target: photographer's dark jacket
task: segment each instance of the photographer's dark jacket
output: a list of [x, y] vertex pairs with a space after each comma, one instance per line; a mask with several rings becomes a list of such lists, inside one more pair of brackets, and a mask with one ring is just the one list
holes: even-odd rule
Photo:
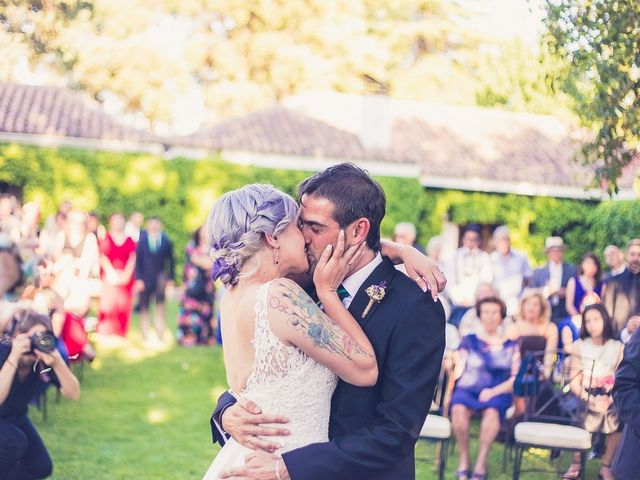
[[[36, 365], [36, 371], [30, 370], [26, 378], [21, 382], [17, 370], [14, 376], [13, 383], [7, 398], [0, 406], [0, 418], [7, 419], [18, 417], [27, 413], [28, 408], [28, 404], [38, 393], [42, 391], [45, 385], [51, 381], [58, 386], [58, 381], [52, 370], [43, 375], [38, 372], [47, 368], [41, 361]], [[0, 368], [2, 368], [8, 357], [11, 350], [11, 345], [0, 345]]]

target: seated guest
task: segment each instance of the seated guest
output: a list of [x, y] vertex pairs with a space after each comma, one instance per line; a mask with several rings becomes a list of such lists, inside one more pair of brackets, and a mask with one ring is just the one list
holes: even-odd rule
[[[460, 376], [456, 383], [451, 400], [451, 415], [453, 431], [460, 449], [460, 457], [457, 472], [457, 479], [484, 480], [487, 474], [487, 459], [492, 444], [496, 437], [505, 418], [506, 411], [512, 404], [513, 381], [520, 365], [520, 358], [517, 343], [500, 333], [500, 326], [506, 314], [506, 307], [503, 301], [496, 297], [481, 299], [476, 305], [477, 314], [482, 327], [478, 332], [468, 335], [463, 338], [456, 355], [455, 370]], [[470, 472], [469, 443], [469, 427], [471, 416], [477, 411], [483, 412], [480, 430], [480, 446], [473, 473]]]
[[566, 287], [569, 280], [572, 276], [576, 275], [576, 267], [564, 261], [564, 243], [562, 237], [548, 237], [545, 241], [545, 250], [548, 261], [548, 263], [534, 271], [530, 286], [534, 288], [541, 288], [545, 298], [548, 300], [551, 306], [551, 320], [557, 322], [567, 316], [566, 305]]
[[571, 354], [572, 346], [580, 337], [580, 333], [582, 322], [582, 313], [587, 306], [601, 303], [601, 298], [594, 292], [588, 292], [583, 298], [579, 311], [582, 312], [578, 315], [574, 315], [568, 316], [558, 323], [559, 339], [558, 347], [562, 352], [563, 355], [567, 355]]
[[533, 273], [526, 255], [520, 251], [514, 250], [511, 246], [510, 233], [508, 227], [503, 225], [496, 228], [493, 234], [493, 242], [495, 249], [491, 254], [491, 260], [493, 272], [493, 281], [495, 286], [498, 290], [500, 296], [505, 302], [507, 306], [507, 311], [509, 315], [515, 314], [519, 304], [519, 298], [524, 288], [529, 282]]
[[548, 379], [550, 375], [555, 352], [558, 344], [558, 331], [556, 325], [550, 322], [550, 306], [540, 290], [534, 289], [529, 289], [524, 292], [520, 302], [519, 313], [509, 334], [510, 338], [520, 341], [520, 352], [522, 357], [529, 352], [550, 352], [544, 356], [545, 375]]
[[[508, 335], [511, 339], [519, 341], [520, 354], [523, 359], [530, 352], [536, 352], [537, 357], [544, 365], [543, 371], [545, 378], [550, 378], [558, 344], [558, 330], [556, 325], [550, 321], [551, 307], [539, 289], [526, 289], [522, 296], [518, 315]], [[524, 397], [516, 397], [514, 402], [516, 409], [515, 416], [524, 415], [525, 407]], [[549, 352], [543, 355], [539, 352]]]
[[[42, 350], [48, 343], [44, 342], [37, 348], [32, 349], [32, 337], [51, 330], [51, 325], [48, 317], [29, 310], [18, 313], [15, 318], [10, 336], [10, 343], [0, 344], [0, 479], [42, 479], [52, 474], [52, 461], [42, 440], [28, 417], [28, 402], [40, 390], [45, 377], [51, 377], [58, 385], [63, 396], [76, 400], [80, 397], [80, 387], [78, 381], [63, 360], [60, 354], [55, 348], [48, 353]], [[41, 373], [50, 370], [46, 376]]]
[[607, 288], [603, 296], [603, 303], [612, 318], [616, 335], [619, 335], [621, 340], [626, 343], [640, 324], [640, 238], [631, 240], [627, 245], [626, 256], [627, 266], [620, 274], [613, 277], [607, 282]]
[[[481, 326], [475, 308], [467, 311], [463, 316], [460, 322], [459, 329], [459, 334], [463, 337], [472, 333], [476, 333]], [[491, 283], [481, 282], [476, 289], [475, 294], [476, 303], [480, 300], [490, 297], [499, 297], [498, 291], [496, 289]], [[500, 329], [503, 330], [508, 330], [511, 326], [513, 322], [511, 317], [506, 317], [501, 324]]]
[[602, 298], [606, 286], [601, 279], [601, 269], [599, 259], [592, 253], [587, 253], [582, 259], [578, 269], [578, 274], [570, 278], [567, 284], [566, 291], [566, 310], [569, 315], [580, 315], [580, 306], [585, 295], [593, 293]]
[[475, 305], [474, 293], [479, 283], [484, 282], [491, 283], [493, 279], [491, 262], [489, 254], [481, 249], [481, 231], [478, 225], [468, 225], [464, 231], [462, 238], [462, 246], [457, 249], [453, 258], [446, 267], [445, 272], [448, 280], [445, 293], [450, 299], [452, 306], [451, 314], [448, 321], [458, 327], [464, 313]]
[[412, 246], [422, 253], [424, 253], [424, 247], [417, 242], [417, 233], [415, 225], [409, 222], [401, 222], [395, 225], [394, 232], [394, 241], [401, 244], [406, 245]]
[[[571, 382], [571, 389], [574, 394], [588, 403], [584, 427], [587, 431], [607, 435], [606, 447], [599, 473], [599, 478], [605, 480], [614, 480], [610, 468], [620, 437], [618, 417], [613, 403], [612, 394], [616, 370], [622, 359], [623, 351], [623, 344], [613, 338], [613, 324], [605, 308], [596, 303], [585, 308], [581, 330], [581, 339], [575, 343], [571, 357], [571, 372], [578, 372]], [[562, 479], [578, 479], [580, 475], [580, 452], [575, 452], [572, 463]]]

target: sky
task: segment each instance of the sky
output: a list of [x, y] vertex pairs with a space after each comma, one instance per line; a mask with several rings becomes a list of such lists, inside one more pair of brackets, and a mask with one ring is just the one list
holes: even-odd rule
[[518, 38], [527, 43], [536, 43], [542, 30], [543, 6], [543, 0], [456, 0], [456, 2], [470, 12], [476, 12], [469, 18], [474, 28], [502, 39]]

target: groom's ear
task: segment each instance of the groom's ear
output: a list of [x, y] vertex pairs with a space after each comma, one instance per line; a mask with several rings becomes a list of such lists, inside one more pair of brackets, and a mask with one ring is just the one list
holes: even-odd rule
[[346, 244], [349, 245], [358, 244], [365, 241], [367, 237], [371, 227], [369, 219], [362, 217], [352, 223], [352, 228], [347, 229], [347, 233]]

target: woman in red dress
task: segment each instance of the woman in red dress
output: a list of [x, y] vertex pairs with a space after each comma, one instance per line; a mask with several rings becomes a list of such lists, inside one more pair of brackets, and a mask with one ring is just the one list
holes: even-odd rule
[[133, 294], [132, 289], [134, 280], [133, 276], [136, 257], [135, 253], [136, 245], [134, 241], [124, 233], [125, 221], [124, 215], [115, 212], [109, 219], [109, 230], [105, 237], [100, 244], [100, 260], [102, 284], [102, 292], [100, 302], [99, 323], [97, 329], [98, 333], [125, 336], [127, 332], [131, 315]]

